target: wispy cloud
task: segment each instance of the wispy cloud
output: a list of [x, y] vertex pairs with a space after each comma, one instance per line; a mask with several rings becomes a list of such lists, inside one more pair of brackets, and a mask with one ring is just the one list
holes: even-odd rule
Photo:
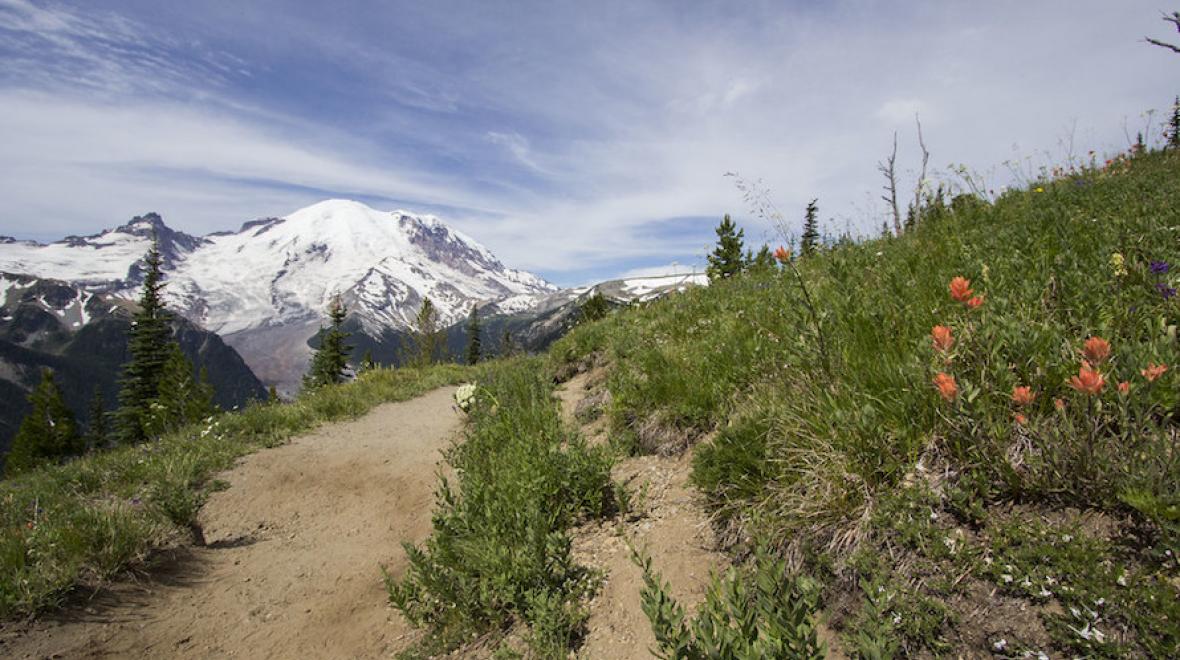
[[48, 235], [94, 231], [151, 208], [190, 232], [223, 229], [255, 216], [281, 214], [325, 196], [355, 196], [379, 206], [435, 210], [516, 266], [536, 269], [559, 282], [651, 265], [699, 260], [713, 237], [709, 228], [723, 212], [733, 212], [754, 241], [773, 239], [772, 229], [747, 215], [726, 171], [761, 179], [788, 216], [817, 196], [828, 230], [874, 230], [883, 218], [875, 163], [888, 151], [894, 130], [901, 139], [900, 165], [910, 178], [916, 165], [913, 119], [918, 112], [937, 168], [959, 161], [983, 170], [1016, 154], [1054, 157], [1068, 130], [1077, 150], [1123, 148], [1123, 122], [1138, 131], [1142, 110], [1166, 105], [1175, 62], [1139, 39], [1156, 27], [1158, 8], [1149, 1], [995, 1], [984, 13], [968, 2], [754, 3], [735, 8], [707, 3], [358, 3], [298, 6], [266, 0], [249, 4], [164, 3], [147, 13], [136, 3], [107, 0], [74, 7], [23, 0], [0, 0], [0, 219], [0, 233]]

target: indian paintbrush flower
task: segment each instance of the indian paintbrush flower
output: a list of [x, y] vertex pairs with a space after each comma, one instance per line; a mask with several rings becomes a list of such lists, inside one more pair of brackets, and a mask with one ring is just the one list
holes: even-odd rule
[[950, 281], [949, 288], [951, 297], [958, 302], [966, 303], [972, 298], [973, 292], [970, 287], [970, 281], [961, 276], [956, 276]]
[[984, 304], [984, 296], [980, 295], [978, 296], [974, 296], [967, 301], [966, 304], [970, 309], [976, 309]]
[[782, 263], [790, 262], [791, 254], [790, 250], [782, 246], [778, 246], [773, 253], [774, 258]]
[[951, 402], [955, 400], [958, 393], [958, 389], [954, 377], [944, 372], [940, 372], [934, 377], [933, 382], [937, 388], [941, 397], [947, 402]]
[[1101, 392], [1105, 384], [1105, 380], [1103, 376], [1087, 362], [1083, 362], [1077, 375], [1070, 378], [1069, 385], [1074, 389], [1079, 392], [1087, 394], [1096, 395]]
[[948, 352], [953, 345], [954, 341], [951, 328], [943, 325], [937, 325], [932, 328], [931, 334], [934, 348], [940, 352]]
[[1159, 364], [1149, 363], [1148, 367], [1142, 370], [1141, 373], [1146, 380], [1153, 382], [1161, 376], [1168, 368], [1166, 364]]
[[1014, 404], [1018, 406], [1025, 406], [1031, 404], [1034, 400], [1036, 395], [1032, 391], [1030, 386], [1014, 386], [1011, 398]]
[[1110, 355], [1111, 349], [1109, 342], [1098, 336], [1092, 336], [1084, 343], [1082, 351], [1087, 361], [1094, 364], [1100, 364], [1106, 360]]

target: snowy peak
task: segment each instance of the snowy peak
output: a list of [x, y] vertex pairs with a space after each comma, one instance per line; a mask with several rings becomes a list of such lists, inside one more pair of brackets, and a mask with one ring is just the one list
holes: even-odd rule
[[239, 229], [196, 237], [171, 229], [157, 213], [144, 214], [121, 226], [90, 236], [74, 236], [49, 244], [0, 241], [0, 271], [57, 279], [126, 299], [136, 298], [142, 279], [141, 260], [155, 236], [164, 257], [166, 303], [181, 315], [223, 336], [240, 350], [255, 372], [270, 382], [288, 382], [302, 372], [307, 351], [305, 341], [319, 326], [332, 297], [339, 295], [365, 333], [376, 339], [411, 325], [425, 297], [432, 300], [444, 325], [460, 320], [474, 306], [510, 299], [518, 306], [557, 289], [534, 274], [507, 268], [487, 248], [433, 216], [403, 211], [379, 211], [357, 201], [333, 199], [308, 206], [284, 217], [266, 217], [244, 223]]

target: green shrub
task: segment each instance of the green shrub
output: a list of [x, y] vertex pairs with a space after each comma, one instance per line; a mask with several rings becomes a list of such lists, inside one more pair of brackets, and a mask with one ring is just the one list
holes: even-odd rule
[[465, 442], [456, 445], [447, 458], [456, 473], [453, 480], [442, 478], [437, 496], [433, 533], [421, 547], [406, 544], [410, 566], [402, 581], [386, 578], [391, 600], [415, 625], [429, 625], [435, 638], [459, 640], [470, 634], [503, 629], [516, 619], [528, 623], [533, 651], [547, 657], [563, 657], [578, 635], [585, 616], [580, 600], [593, 590], [593, 576], [572, 561], [568, 529], [579, 520], [607, 515], [616, 508], [609, 473], [612, 460], [604, 449], [590, 447], [564, 427], [550, 387], [541, 378], [538, 360], [502, 364], [485, 372], [470, 413], [471, 423]]
[[731, 658], [743, 660], [825, 658], [825, 648], [818, 642], [814, 621], [819, 591], [818, 584], [802, 576], [792, 576], [786, 571], [786, 563], [761, 552], [748, 570], [731, 569], [723, 576], [713, 575], [704, 602], [694, 619], [688, 621], [683, 607], [668, 595], [669, 586], [653, 571], [650, 558], [637, 554], [633, 558], [643, 571], [644, 581], [641, 596], [642, 607], [652, 626], [659, 648], [652, 651], [663, 658], [682, 660], [714, 658]]

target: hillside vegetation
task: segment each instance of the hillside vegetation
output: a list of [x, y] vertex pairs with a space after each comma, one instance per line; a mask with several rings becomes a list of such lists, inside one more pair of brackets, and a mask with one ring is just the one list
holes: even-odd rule
[[218, 415], [147, 443], [96, 452], [62, 465], [50, 465], [0, 481], [0, 618], [29, 614], [60, 604], [76, 588], [95, 586], [127, 568], [144, 568], [154, 552], [200, 535], [195, 526], [197, 513], [211, 490], [225, 486], [213, 476], [231, 466], [238, 457], [264, 447], [280, 444], [295, 434], [326, 422], [356, 417], [383, 402], [404, 400], [470, 376], [472, 370], [454, 365], [438, 365], [427, 369], [375, 370], [362, 374], [354, 383], [315, 389], [289, 404], [252, 404], [242, 411]]
[[[768, 546], [795, 570], [823, 584], [817, 612], [837, 632], [844, 652], [864, 657], [969, 653], [1174, 657], [1180, 650], [1180, 464], [1177, 413], [1177, 268], [1180, 257], [1180, 153], [1172, 151], [1121, 157], [1006, 193], [993, 204], [968, 196], [928, 208], [921, 224], [901, 237], [839, 244], [792, 263], [799, 269], [747, 273], [579, 328], [551, 348], [549, 369], [565, 375], [594, 354], [608, 359], [612, 441], [624, 452], [675, 452], [695, 443], [692, 479], [708, 500], [729, 550], [738, 560]], [[665, 653], [692, 656], [675, 645], [703, 631], [666, 629]], [[658, 588], [645, 594], [653, 613], [660, 611]], [[815, 305], [811, 315], [800, 280]]]

